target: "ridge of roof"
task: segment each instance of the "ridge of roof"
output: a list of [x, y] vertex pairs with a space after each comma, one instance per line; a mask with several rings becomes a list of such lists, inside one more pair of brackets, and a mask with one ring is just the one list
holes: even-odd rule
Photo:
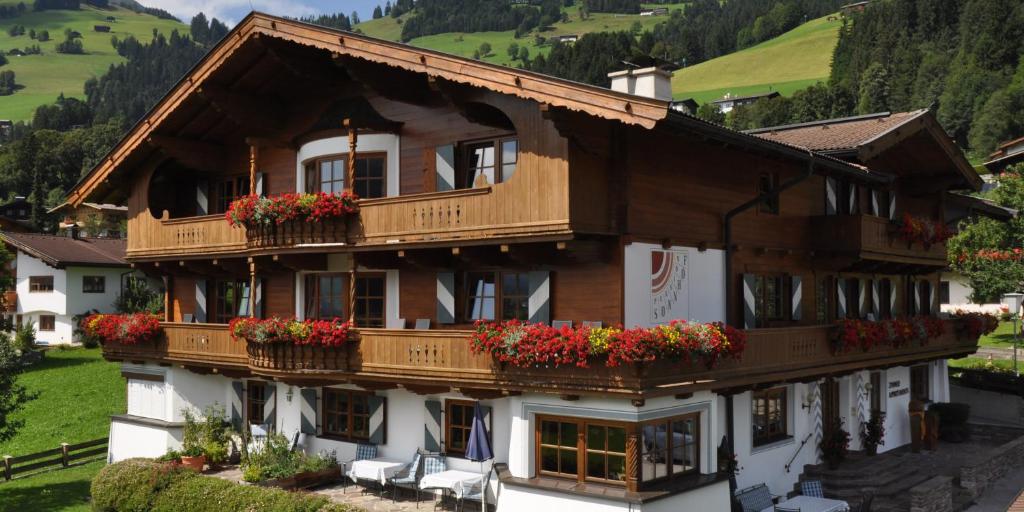
[[749, 130], [744, 130], [745, 133], [756, 134], [767, 132], [787, 130], [791, 129], [817, 126], [839, 124], [847, 122], [866, 120], [892, 116], [892, 112], [887, 111], [839, 118], [835, 118], [797, 123], [758, 128]]

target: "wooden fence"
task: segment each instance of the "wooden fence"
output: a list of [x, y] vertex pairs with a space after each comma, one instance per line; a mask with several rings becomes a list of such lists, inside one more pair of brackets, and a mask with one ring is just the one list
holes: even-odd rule
[[68, 467], [70, 463], [74, 461], [107, 453], [108, 438], [102, 438], [75, 444], [61, 443], [60, 447], [31, 454], [14, 457], [6, 455], [3, 458], [3, 474], [5, 480], [11, 480], [15, 475], [52, 466]]

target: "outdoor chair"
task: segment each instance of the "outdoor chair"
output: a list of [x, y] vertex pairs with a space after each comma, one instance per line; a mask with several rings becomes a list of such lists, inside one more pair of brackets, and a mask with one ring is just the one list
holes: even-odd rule
[[800, 512], [800, 508], [793, 508], [777, 505], [774, 506], [774, 511], [777, 512]]
[[[361, 443], [357, 444], [356, 457], [350, 460], [342, 462], [341, 471], [347, 478], [348, 468], [353, 462], [360, 460], [367, 460], [377, 458], [377, 445], [371, 444]], [[352, 483], [356, 483], [354, 479]]]
[[551, 322], [551, 326], [556, 329], [561, 329], [563, 326], [571, 328], [572, 326], [572, 321], [562, 320], [555, 320]]
[[774, 506], [775, 501], [766, 484], [761, 483], [751, 487], [746, 488], [737, 492], [736, 497], [742, 508], [743, 512], [760, 512], [763, 510], [768, 509]]
[[426, 330], [430, 329], [430, 325], [431, 323], [430, 319], [416, 319], [414, 326], [415, 330]]
[[[421, 477], [442, 472], [447, 470], [447, 464], [444, 455], [438, 454], [428, 454], [424, 456], [423, 465], [423, 471]], [[417, 485], [416, 507], [419, 506], [421, 488]]]
[[583, 326], [594, 329], [598, 329], [603, 327], [603, 323], [600, 321], [583, 321], [582, 324]]
[[820, 498], [825, 498], [822, 485], [821, 480], [807, 480], [801, 482], [801, 493], [805, 496]]
[[416, 490], [423, 473], [423, 458], [421, 450], [416, 450], [415, 454], [411, 462], [407, 464], [404, 468], [392, 477], [388, 479], [387, 483], [391, 486], [392, 501], [395, 502], [397, 498], [397, 493], [399, 488], [403, 488], [412, 490]]

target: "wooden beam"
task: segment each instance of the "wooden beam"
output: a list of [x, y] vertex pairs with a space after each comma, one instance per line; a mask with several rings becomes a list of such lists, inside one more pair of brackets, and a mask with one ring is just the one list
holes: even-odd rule
[[284, 140], [280, 131], [280, 127], [285, 125], [287, 118], [285, 111], [279, 106], [283, 103], [274, 96], [262, 95], [226, 88], [211, 84], [205, 84], [197, 90], [197, 94], [204, 99], [215, 109], [226, 117], [232, 120], [241, 130], [245, 131], [247, 136], [251, 135]]
[[226, 147], [195, 140], [154, 134], [147, 139], [148, 143], [158, 151], [166, 156], [175, 160], [187, 167], [198, 170], [217, 173], [224, 173], [227, 169], [227, 162], [225, 157]]

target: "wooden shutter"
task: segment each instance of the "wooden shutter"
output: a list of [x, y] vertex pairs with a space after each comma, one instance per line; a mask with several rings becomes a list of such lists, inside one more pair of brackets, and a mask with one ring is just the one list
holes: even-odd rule
[[528, 282], [529, 291], [528, 306], [529, 322], [548, 324], [550, 320], [550, 272], [546, 271], [533, 271], [528, 273]]
[[743, 288], [743, 320], [744, 328], [749, 329], [756, 327], [756, 299], [755, 295], [756, 285], [756, 276], [752, 274], [743, 274], [742, 278]]
[[375, 395], [368, 396], [369, 414], [369, 443], [377, 445], [386, 444], [386, 398]]
[[438, 272], [436, 278], [437, 324], [451, 324], [455, 322], [455, 276], [453, 272]]
[[896, 194], [895, 190], [890, 190], [889, 195], [889, 204], [888, 206], [889, 210], [889, 214], [888, 216], [890, 220], [896, 220]]
[[837, 278], [836, 282], [837, 296], [837, 315], [840, 319], [847, 317], [847, 306], [846, 283], [846, 279]]
[[207, 280], [195, 280], [195, 321], [199, 323], [203, 323], [207, 322]]
[[880, 293], [880, 281], [876, 279], [871, 281], [872, 307], [872, 312], [876, 321], [881, 320]]
[[271, 432], [276, 431], [276, 398], [277, 384], [274, 382], [266, 382], [265, 384], [266, 394], [264, 406], [264, 419], [263, 423], [268, 425]]
[[880, 191], [872, 189], [871, 192], [871, 208], [870, 215], [880, 216], [880, 209], [879, 199]]
[[455, 156], [455, 145], [444, 145], [435, 148], [435, 163], [436, 191], [444, 191], [456, 189]]
[[255, 175], [255, 190], [252, 192], [256, 195], [262, 197], [267, 195], [267, 189], [266, 185], [265, 174], [261, 172], [257, 172]]
[[794, 321], [800, 321], [802, 318], [802, 276], [791, 276], [791, 319]]
[[197, 181], [196, 188], [196, 216], [202, 216], [207, 215], [209, 211], [208, 186], [208, 182], [201, 179]]
[[425, 407], [424, 430], [424, 450], [428, 452], [441, 452], [442, 411], [442, 405], [440, 401], [436, 400], [425, 400]]
[[253, 292], [255, 295], [254, 303], [255, 307], [251, 315], [255, 318], [264, 318], [264, 303], [263, 298], [264, 280], [260, 279], [256, 279], [256, 287]]
[[241, 432], [244, 423], [243, 419], [244, 395], [244, 386], [242, 381], [236, 380], [231, 383], [232, 390], [230, 418], [232, 426], [236, 431]]
[[302, 388], [300, 392], [301, 401], [300, 406], [301, 421], [300, 424], [300, 432], [306, 434], [319, 434], [318, 427], [320, 424], [319, 418], [318, 393], [318, 388]]
[[838, 211], [837, 204], [837, 180], [834, 178], [826, 177], [825, 181], [826, 215], [836, 215]]
[[912, 283], [911, 287], [915, 309], [914, 314], [916, 315], [920, 315], [922, 310], [921, 297], [920, 288], [919, 283], [915, 280], [909, 281]]

